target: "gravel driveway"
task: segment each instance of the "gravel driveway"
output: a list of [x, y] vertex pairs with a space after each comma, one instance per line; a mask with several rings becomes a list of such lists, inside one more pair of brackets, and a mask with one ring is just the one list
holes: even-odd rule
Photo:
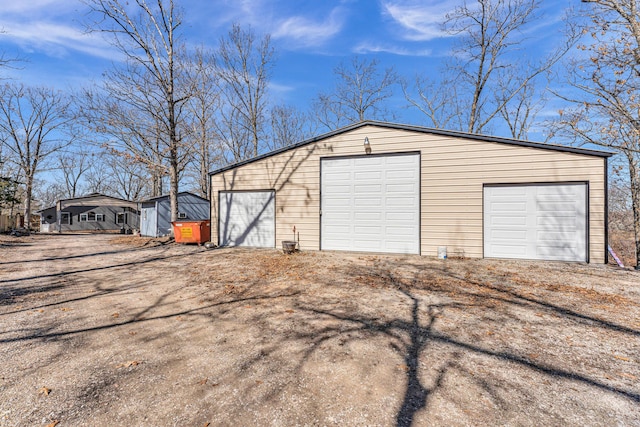
[[0, 426], [214, 426], [369, 425], [374, 426], [487, 425], [640, 425], [640, 273], [607, 266], [554, 263], [451, 259], [444, 261], [425, 257], [303, 252], [288, 256], [276, 250], [238, 249], [206, 250], [200, 247], [160, 243], [152, 240], [101, 235], [40, 235], [22, 238], [0, 237]]

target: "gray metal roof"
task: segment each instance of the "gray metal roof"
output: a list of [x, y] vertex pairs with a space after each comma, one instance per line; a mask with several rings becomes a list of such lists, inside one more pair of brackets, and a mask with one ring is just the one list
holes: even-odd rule
[[[157, 196], [142, 200], [139, 200], [139, 203], [144, 203], [151, 202], [162, 199], [169, 198], [170, 194], [166, 194], [158, 196]], [[209, 202], [209, 200], [191, 192], [185, 191], [178, 193], [178, 196], [186, 194], [196, 197], [203, 200], [204, 201]]]
[[71, 201], [88, 199], [101, 198], [106, 198], [121, 201], [131, 203], [135, 203], [131, 201], [117, 197], [116, 197], [94, 192], [84, 196], [75, 197], [73, 198], [59, 199], [58, 202], [67, 202]]
[[373, 126], [390, 129], [404, 130], [408, 131], [483, 141], [548, 150], [559, 151], [606, 158], [615, 154], [615, 152], [574, 147], [562, 145], [527, 141], [508, 138], [477, 134], [418, 126], [377, 121], [362, 121], [297, 143], [283, 148], [279, 149], [239, 162], [226, 166], [210, 172], [209, 175], [214, 175], [220, 173], [260, 160], [325, 139], [366, 126]]

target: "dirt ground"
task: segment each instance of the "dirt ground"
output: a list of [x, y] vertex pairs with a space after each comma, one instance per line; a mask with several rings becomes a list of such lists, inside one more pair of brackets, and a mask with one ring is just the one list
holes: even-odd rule
[[[609, 230], [609, 241], [610, 245], [625, 267], [635, 267], [636, 263], [635, 244], [635, 237], [632, 231]], [[609, 264], [616, 264], [615, 259], [609, 254]]]
[[611, 266], [465, 259], [440, 260], [427, 257], [308, 252], [285, 255], [276, 250], [238, 249], [213, 250], [131, 237], [116, 239], [107, 235], [39, 235], [20, 238], [0, 236], [0, 426], [286, 426], [570, 425], [640, 425], [640, 273]]

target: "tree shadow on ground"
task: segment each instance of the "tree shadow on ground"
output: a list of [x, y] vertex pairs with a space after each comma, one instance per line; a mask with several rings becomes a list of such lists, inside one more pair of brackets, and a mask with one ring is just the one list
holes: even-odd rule
[[99, 257], [107, 255], [112, 255], [133, 252], [138, 252], [146, 250], [154, 249], [154, 247], [136, 247], [134, 248], [123, 248], [114, 250], [110, 250], [98, 252], [94, 252], [76, 255], [60, 256], [51, 256], [51, 257], [26, 260], [0, 262], [0, 265], [19, 265], [51, 261], [57, 261], [90, 258]]
[[[448, 312], [475, 309], [482, 312], [495, 311], [497, 302], [505, 305], [499, 313], [518, 322], [524, 321], [508, 310], [545, 311], [573, 324], [628, 335], [631, 340], [637, 340], [638, 331], [561, 306], [560, 302], [522, 293], [516, 286], [499, 285], [436, 267], [407, 269], [406, 260], [398, 259], [371, 267], [346, 263], [337, 267], [346, 283], [330, 282], [332, 276], [316, 271], [312, 279], [325, 288], [315, 294], [300, 280], [282, 287], [272, 286], [269, 280], [279, 270], [249, 272], [246, 286], [239, 286], [231, 293], [225, 293], [226, 279], [215, 275], [220, 265], [213, 265], [212, 252], [205, 252], [189, 261], [196, 265], [206, 259], [209, 267], [210, 286], [203, 285], [189, 292], [189, 298], [204, 300], [201, 306], [181, 305], [169, 296], [186, 288], [171, 287], [128, 316], [74, 328], [64, 325], [11, 331], [1, 343], [30, 343], [41, 340], [61, 343], [75, 337], [86, 338], [87, 334], [138, 325], [148, 328], [148, 341], [161, 337], [148, 322], [182, 317], [203, 320], [207, 326], [214, 325], [225, 315], [230, 314], [228, 321], [244, 328], [272, 317], [271, 306], [296, 308], [305, 321], [286, 331], [277, 328], [283, 322], [265, 323], [261, 334], [268, 338], [251, 353], [232, 352], [242, 361], [234, 386], [242, 387], [247, 370], [252, 364], [273, 363], [279, 352], [292, 342], [305, 349], [299, 353], [288, 352], [283, 355], [301, 372], [310, 358], [325, 343], [344, 343], [381, 338], [403, 361], [402, 373], [404, 385], [401, 398], [395, 410], [395, 425], [404, 427], [416, 424], [418, 416], [428, 410], [436, 395], [448, 387], [447, 381], [453, 377], [462, 377], [478, 386], [499, 406], [504, 404], [501, 384], [473, 374], [464, 362], [465, 358], [477, 356], [489, 359], [492, 363], [503, 362], [552, 378], [580, 383], [596, 391], [602, 391], [639, 403], [640, 395], [636, 390], [613, 386], [572, 368], [563, 368], [527, 358], [517, 348], [495, 349], [489, 344], [470, 339], [455, 329], [441, 327]], [[367, 286], [371, 278], [371, 290], [381, 290], [403, 304], [399, 310], [379, 304], [387, 309], [383, 317], [372, 313], [363, 301], [349, 301], [331, 294], [336, 289], [358, 290]], [[79, 296], [68, 301], [85, 300], [108, 293], [141, 287], [140, 282], [125, 285], [96, 289], [93, 294]], [[247, 303], [265, 303], [250, 316], [232, 316]], [[446, 356], [441, 358], [430, 357], [429, 350], [446, 347]], [[191, 254], [165, 255], [140, 261], [144, 262], [183, 257]], [[256, 261], [255, 250], [237, 259], [249, 263]], [[262, 394], [264, 403], [280, 391], [275, 388]], [[127, 266], [132, 262], [102, 267], [97, 270]], [[227, 261], [234, 260], [239, 252], [229, 252]], [[282, 264], [283, 269], [295, 269], [295, 264]], [[235, 269], [249, 270], [248, 265], [235, 265]], [[255, 270], [264, 270], [263, 265], [255, 262]], [[67, 272], [74, 275], [86, 270]]]
[[[61, 290], [65, 288], [65, 283], [54, 283], [43, 286], [27, 287], [20, 287], [4, 286], [0, 288], [0, 306], [14, 305], [16, 299], [36, 294], [44, 294]], [[14, 313], [15, 312], [0, 313], [0, 315]]]
[[[233, 307], [237, 304], [283, 298], [294, 297], [299, 293], [281, 293], [272, 295], [239, 297], [213, 303], [190, 309], [182, 310], [175, 310], [168, 313], [155, 315], [147, 315], [163, 302], [164, 297], [157, 298], [155, 302], [146, 307], [141, 311], [131, 316], [126, 320], [120, 320], [91, 327], [80, 328], [68, 330], [43, 332], [40, 327], [27, 331], [19, 336], [11, 338], [0, 339], [0, 343], [23, 342], [38, 340], [47, 341], [80, 334], [112, 329], [128, 325], [137, 324], [143, 324], [151, 321], [175, 318], [183, 316], [187, 317], [191, 316], [198, 317], [212, 318], [212, 314], [206, 312], [209, 310], [226, 306]], [[19, 331], [4, 331], [7, 333], [14, 333]]]
[[33, 280], [53, 278], [63, 277], [76, 274], [114, 269], [120, 268], [137, 266], [163, 260], [184, 258], [193, 254], [191, 253], [187, 253], [185, 254], [168, 254], [155, 256], [141, 260], [136, 260], [128, 262], [82, 269], [30, 276], [13, 279], [6, 279], [0, 280], [0, 284], [9, 284], [29, 281]]
[[[410, 321], [403, 313], [386, 320], [377, 317], [337, 308], [319, 308], [315, 305], [299, 304], [295, 307], [312, 315], [312, 322], [330, 319], [331, 325], [298, 332], [294, 339], [311, 342], [298, 367], [303, 366], [308, 358], [325, 342], [332, 340], [353, 341], [380, 335], [389, 339], [392, 347], [405, 361], [406, 385], [402, 401], [396, 416], [396, 426], [412, 426], [417, 413], [427, 408], [431, 397], [442, 385], [451, 369], [458, 374], [466, 375], [456, 361], [463, 354], [485, 356], [498, 361], [507, 362], [556, 379], [566, 379], [640, 403], [640, 393], [634, 390], [614, 386], [580, 373], [531, 360], [514, 350], [498, 351], [461, 338], [454, 334], [439, 331], [436, 324], [443, 310], [475, 307], [487, 310], [491, 309], [495, 300], [529, 309], [545, 309], [571, 322], [628, 334], [631, 339], [637, 339], [638, 331], [570, 310], [549, 302], [522, 295], [513, 289], [499, 287], [450, 274], [451, 278], [465, 281], [477, 287], [487, 287], [493, 292], [489, 295], [470, 290], [456, 290], [475, 300], [468, 303], [454, 302], [427, 304], [415, 292], [425, 289], [424, 281], [401, 279], [390, 272], [395, 268], [403, 268], [400, 263], [376, 272], [378, 279], [388, 287], [393, 288], [408, 301], [410, 309]], [[444, 345], [453, 349], [453, 357], [437, 368], [431, 386], [426, 386], [421, 379], [420, 361], [429, 345]], [[348, 275], [354, 277], [371, 274], [375, 269], [353, 269]], [[485, 381], [478, 384], [496, 399], [497, 395]], [[435, 295], [440, 293], [437, 286], [430, 289]], [[456, 298], [459, 302], [465, 298]]]

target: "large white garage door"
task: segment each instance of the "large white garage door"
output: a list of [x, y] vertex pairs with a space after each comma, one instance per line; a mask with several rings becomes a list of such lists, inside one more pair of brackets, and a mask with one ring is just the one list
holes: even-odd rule
[[540, 185], [486, 186], [484, 190], [484, 257], [572, 261], [587, 261], [587, 191], [586, 184], [551, 184]]
[[219, 246], [275, 247], [275, 193], [271, 191], [253, 191], [249, 192], [235, 191], [224, 191], [219, 193]]
[[321, 249], [419, 254], [420, 173], [420, 159], [418, 154], [403, 154], [401, 155], [384, 155], [321, 160]]

